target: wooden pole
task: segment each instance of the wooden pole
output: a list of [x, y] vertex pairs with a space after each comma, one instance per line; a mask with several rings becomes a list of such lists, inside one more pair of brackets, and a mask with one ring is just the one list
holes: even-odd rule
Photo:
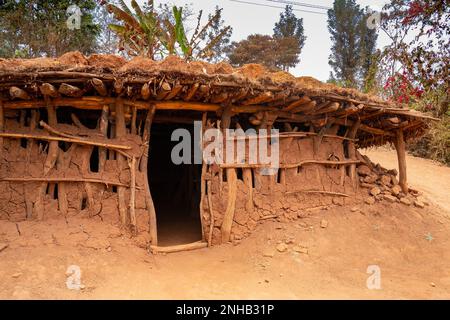
[[[226, 173], [228, 188], [228, 195], [226, 211], [225, 211], [221, 228], [221, 239], [223, 243], [230, 241], [230, 237], [231, 233], [232, 225], [234, 218], [236, 201], [237, 193], [237, 174], [235, 168], [227, 168]], [[221, 127], [225, 137], [225, 129], [229, 128], [231, 120], [232, 113], [228, 110], [232, 111], [227, 107], [224, 111], [222, 116]], [[235, 143], [232, 140], [231, 143]]]
[[143, 135], [143, 139], [144, 147], [143, 154], [140, 161], [140, 171], [148, 178], [144, 180], [144, 185], [146, 193], [146, 206], [149, 216], [149, 231], [151, 244], [156, 246], [158, 242], [157, 233], [157, 227], [156, 212], [154, 207], [154, 203], [152, 197], [149, 184], [148, 167], [149, 149], [151, 134], [151, 128], [155, 113], [156, 109], [154, 105], [150, 105], [145, 122]]
[[[107, 138], [109, 121], [108, 120], [109, 111], [109, 107], [110, 106], [107, 105], [103, 106], [101, 117], [99, 123], [99, 130], [102, 135], [106, 138]], [[107, 149], [105, 148], [99, 148], [99, 171], [100, 173], [104, 172], [107, 158]]]
[[131, 230], [133, 235], [137, 235], [138, 231], [137, 227], [136, 210], [135, 212], [136, 202], [136, 158], [132, 157], [130, 164], [131, 177], [130, 184], [130, 201], [129, 205], [130, 215], [130, 222], [132, 230]]
[[403, 192], [406, 194], [408, 193], [407, 176], [406, 159], [406, 155], [404, 135], [403, 130], [402, 131], [401, 129], [396, 131], [396, 137], [395, 144], [394, 144], [397, 152], [399, 172], [399, 184], [401, 187]]
[[[355, 160], [357, 159], [356, 152], [356, 148], [354, 140], [356, 136], [357, 132], [360, 127], [361, 123], [361, 119], [358, 119], [352, 126], [349, 131], [347, 137], [353, 140], [349, 140], [348, 145], [348, 155], [350, 160]], [[349, 175], [354, 189], [356, 190], [358, 186], [358, 178], [356, 168], [356, 164], [351, 164], [349, 168]]]
[[[124, 105], [121, 99], [117, 99], [115, 106], [116, 138], [122, 137], [126, 135], [126, 130], [124, 109]], [[120, 219], [123, 226], [127, 226], [127, 216], [126, 193], [126, 188], [118, 186], [117, 190], [118, 196], [118, 206]], [[125, 166], [125, 158], [119, 153], [117, 156], [117, 161], [119, 172], [123, 170]]]
[[[3, 102], [4, 101], [0, 100], [0, 132], [1, 134], [4, 130], [4, 113]], [[0, 137], [0, 161], [2, 156], [3, 150], [3, 139], [4, 138]]]
[[[202, 232], [202, 240], [205, 240], [204, 217], [205, 216], [206, 216], [204, 208], [206, 192], [206, 175], [207, 165], [205, 161], [203, 159], [203, 152], [204, 148], [203, 139], [201, 136], [200, 146], [201, 148], [202, 160], [201, 181], [201, 186], [200, 213], [200, 217]], [[206, 128], [207, 114], [205, 111], [202, 116], [202, 132], [205, 132]]]

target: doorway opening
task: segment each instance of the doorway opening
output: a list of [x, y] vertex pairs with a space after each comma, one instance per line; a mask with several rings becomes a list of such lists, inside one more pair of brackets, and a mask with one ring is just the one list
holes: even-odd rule
[[[152, 127], [151, 134], [148, 169], [148, 174], [150, 189], [154, 203], [156, 214], [157, 223], [158, 241], [158, 246], [169, 246], [190, 243], [202, 240], [202, 235], [200, 215], [201, 179], [201, 165], [195, 164], [175, 164], [171, 158], [172, 148], [180, 142], [171, 140], [172, 133], [175, 129], [182, 128], [187, 129], [193, 138], [193, 125], [165, 124], [154, 123]], [[193, 141], [191, 141], [191, 156], [193, 156]]]

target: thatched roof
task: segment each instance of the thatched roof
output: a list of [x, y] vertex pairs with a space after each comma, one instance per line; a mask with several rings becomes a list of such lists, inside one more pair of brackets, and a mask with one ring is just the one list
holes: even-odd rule
[[[402, 128], [407, 139], [422, 135], [433, 118], [383, 100], [378, 97], [364, 94], [354, 89], [342, 88], [307, 77], [297, 78], [287, 72], [270, 72], [262, 66], [253, 64], [236, 69], [225, 63], [211, 64], [203, 62], [186, 62], [176, 57], [169, 57], [161, 62], [143, 58], [135, 58], [129, 61], [117, 56], [109, 55], [93, 55], [86, 57], [77, 52], [72, 52], [55, 59], [46, 58], [30, 59], [0, 59], [0, 99], [6, 108], [26, 108], [43, 106], [42, 84], [50, 84], [49, 88], [56, 88], [55, 99], [60, 99], [60, 105], [72, 105], [72, 100], [82, 101], [85, 109], [90, 109], [119, 97], [142, 108], [153, 102], [158, 103], [162, 109], [181, 110], [214, 111], [219, 112], [227, 106], [234, 106], [233, 112], [250, 116], [268, 111], [276, 121], [298, 123], [311, 123], [319, 127], [331, 123], [350, 125], [359, 118], [363, 122], [358, 135], [358, 146], [363, 147], [383, 144], [393, 140], [395, 130]], [[12, 92], [11, 88], [18, 90], [19, 94]], [[99, 95], [103, 97], [103, 101], [98, 100]]]

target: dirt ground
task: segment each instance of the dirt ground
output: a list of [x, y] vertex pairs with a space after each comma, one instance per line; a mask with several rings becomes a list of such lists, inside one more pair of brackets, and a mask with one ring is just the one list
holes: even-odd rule
[[[450, 202], [448, 195], [450, 188], [450, 168], [441, 166], [429, 161], [408, 156], [408, 178], [412, 186], [422, 191], [431, 204], [422, 209], [401, 204], [378, 203], [374, 205], [338, 206], [315, 210], [310, 216], [293, 223], [268, 222], [261, 224], [251, 236], [237, 244], [229, 244], [202, 250], [152, 256], [113, 226], [91, 219], [73, 218], [66, 222], [61, 219], [40, 222], [0, 223], [0, 299], [244, 299], [433, 299], [450, 298]], [[395, 152], [384, 149], [365, 151], [373, 160], [388, 168], [396, 168]], [[78, 265], [81, 271], [82, 290], [70, 290], [66, 288], [67, 268], [71, 265]], [[366, 283], [369, 276], [367, 270], [371, 264], [379, 266], [381, 273], [381, 290], [368, 290]]]

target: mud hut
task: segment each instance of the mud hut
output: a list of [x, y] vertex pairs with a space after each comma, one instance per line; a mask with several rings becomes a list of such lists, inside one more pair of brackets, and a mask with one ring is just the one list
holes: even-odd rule
[[[338, 88], [307, 77], [297, 78], [284, 72], [271, 73], [257, 64], [235, 69], [226, 64], [188, 63], [173, 56], [158, 62], [141, 58], [128, 61], [116, 56], [96, 55], [85, 57], [78, 53], [69, 53], [57, 59], [0, 60], [0, 219], [20, 220], [29, 219], [41, 220], [57, 216], [66, 217], [77, 214], [116, 221], [135, 235], [145, 234], [154, 251], [171, 251], [197, 248], [240, 239], [250, 234], [257, 224], [268, 219], [295, 220], [313, 208], [326, 204], [339, 204], [361, 201], [369, 189], [382, 181], [385, 189], [398, 199], [408, 194], [405, 157], [405, 142], [423, 134], [432, 118], [351, 89]], [[170, 159], [172, 130], [182, 127], [191, 132], [193, 121], [201, 121], [202, 128], [279, 129], [279, 167], [275, 175], [265, 176], [261, 172], [265, 164], [243, 162], [219, 165], [202, 163], [175, 165]], [[382, 145], [392, 143], [397, 149], [399, 164], [399, 178], [396, 172], [383, 170], [358, 153], [358, 148]], [[162, 247], [157, 238], [163, 231], [174, 237], [184, 233], [193, 240], [177, 246]]]

